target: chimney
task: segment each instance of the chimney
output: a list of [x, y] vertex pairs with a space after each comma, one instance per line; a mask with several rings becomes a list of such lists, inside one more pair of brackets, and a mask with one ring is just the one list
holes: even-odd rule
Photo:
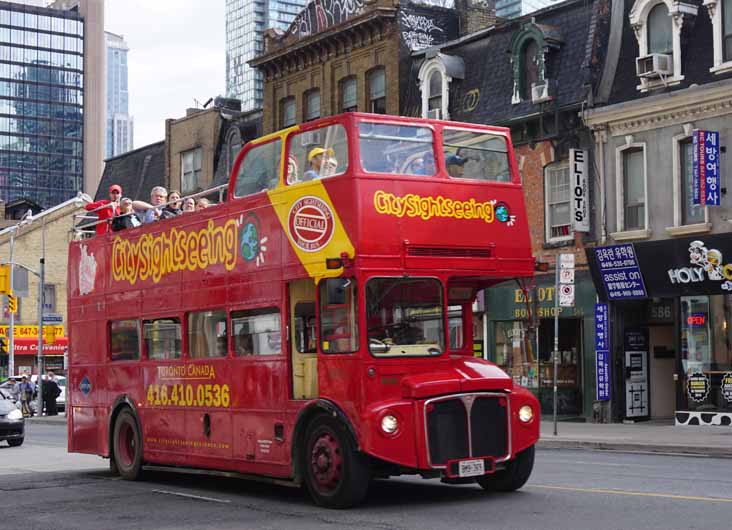
[[455, 0], [455, 9], [458, 11], [460, 20], [460, 37], [496, 25], [496, 17], [495, 0]]

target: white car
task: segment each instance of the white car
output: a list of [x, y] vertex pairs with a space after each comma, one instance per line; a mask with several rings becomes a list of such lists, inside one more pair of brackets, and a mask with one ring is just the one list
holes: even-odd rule
[[[61, 392], [56, 401], [57, 403], [57, 409], [60, 411], [65, 411], [66, 393], [66, 382], [67, 380], [65, 376], [56, 376], [59, 387]], [[12, 376], [11, 378], [15, 380], [17, 385], [22, 381], [22, 376]], [[35, 385], [37, 382], [37, 375], [33, 374], [31, 376], [31, 380]], [[35, 411], [35, 405], [34, 408]]]

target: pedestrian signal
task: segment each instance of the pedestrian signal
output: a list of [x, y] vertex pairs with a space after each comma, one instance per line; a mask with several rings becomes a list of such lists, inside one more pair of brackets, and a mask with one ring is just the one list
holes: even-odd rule
[[16, 297], [12, 295], [8, 295], [8, 311], [11, 313], [17, 313], [17, 297]]
[[0, 294], [7, 294], [11, 292], [10, 279], [10, 264], [4, 264], [0, 266]]

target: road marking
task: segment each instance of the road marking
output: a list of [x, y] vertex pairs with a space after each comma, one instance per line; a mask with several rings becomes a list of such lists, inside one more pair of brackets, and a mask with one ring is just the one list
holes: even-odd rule
[[732, 498], [700, 497], [660, 493], [640, 492], [621, 490], [590, 488], [581, 488], [558, 486], [540, 485], [530, 484], [526, 486], [541, 489], [591, 493], [611, 494], [631, 496], [650, 497], [664, 498], [680, 500], [701, 501], [713, 502], [732, 503]]
[[210, 502], [223, 503], [230, 503], [230, 500], [220, 499], [213, 498], [178, 492], [163, 490], [151, 490], [155, 493], [165, 494], [170, 495], [196, 499]]

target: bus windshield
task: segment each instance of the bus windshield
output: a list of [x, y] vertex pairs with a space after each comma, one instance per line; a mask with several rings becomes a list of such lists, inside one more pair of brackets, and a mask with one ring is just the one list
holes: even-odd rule
[[444, 350], [444, 331], [442, 287], [438, 280], [429, 278], [376, 278], [369, 281], [366, 288], [367, 319], [369, 350], [373, 355], [381, 357], [404, 356], [431, 356], [440, 355]]

